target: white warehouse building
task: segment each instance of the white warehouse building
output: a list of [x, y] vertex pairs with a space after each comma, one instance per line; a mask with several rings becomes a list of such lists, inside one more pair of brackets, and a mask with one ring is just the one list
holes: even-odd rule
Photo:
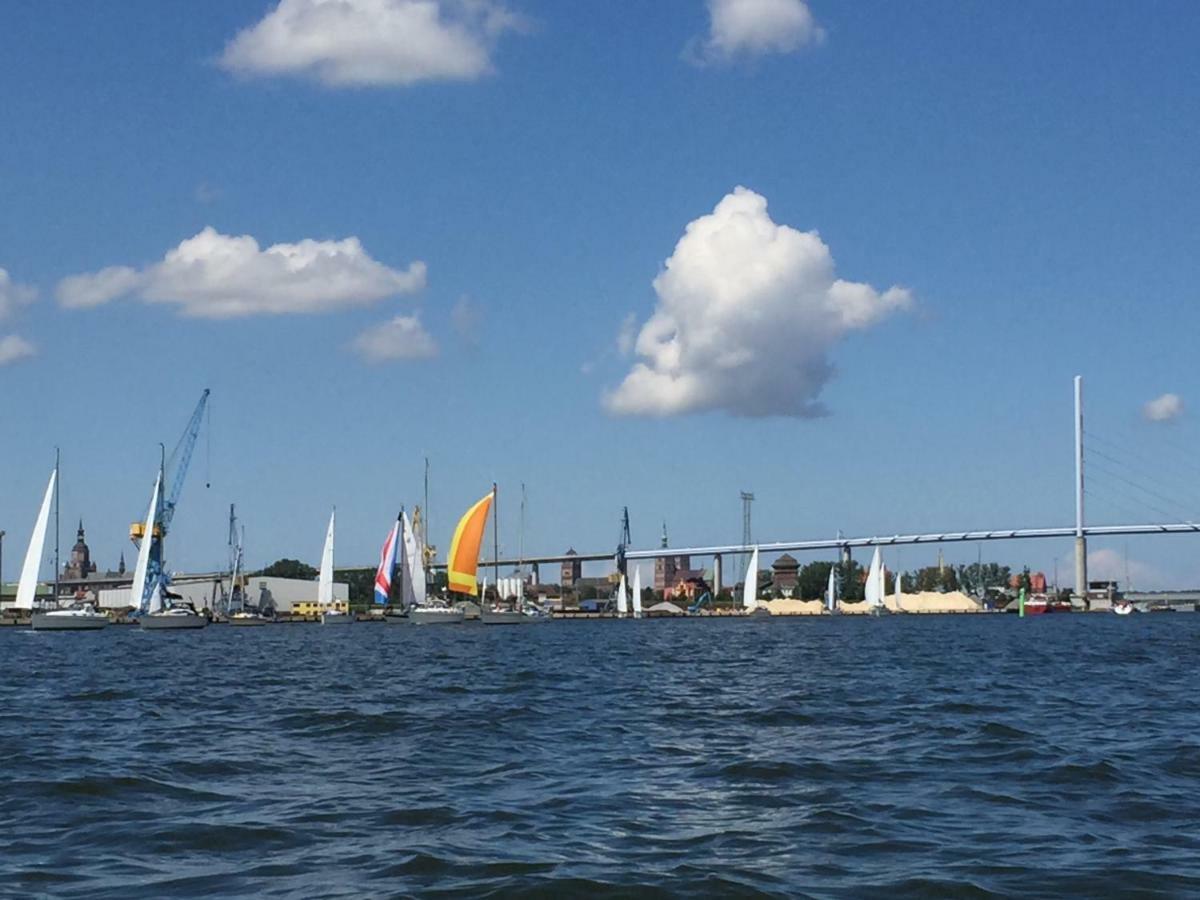
[[[277, 614], [289, 614], [298, 603], [316, 603], [318, 584], [316, 580], [295, 579], [267, 576], [247, 576], [246, 591], [249, 604], [261, 608], [272, 606]], [[187, 575], [180, 575], [170, 585], [171, 593], [182, 595], [184, 603], [191, 603], [197, 610], [210, 609], [221, 594], [213, 581], [186, 581]], [[98, 605], [104, 609], [120, 609], [133, 607], [130, 587], [98, 590]], [[334, 604], [348, 604], [349, 589], [347, 583], [333, 583]]]

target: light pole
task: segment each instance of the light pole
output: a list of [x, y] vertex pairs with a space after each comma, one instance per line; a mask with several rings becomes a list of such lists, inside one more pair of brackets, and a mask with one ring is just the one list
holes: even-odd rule
[[6, 533], [4, 530], [0, 530], [0, 594], [2, 594], [3, 584], [4, 584], [3, 577], [3, 540]]

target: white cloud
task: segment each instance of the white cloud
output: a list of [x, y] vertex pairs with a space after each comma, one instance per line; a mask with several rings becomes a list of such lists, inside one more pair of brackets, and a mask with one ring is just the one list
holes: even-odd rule
[[746, 416], [784, 415], [810, 418], [825, 413], [817, 397], [833, 372], [827, 354], [847, 333], [868, 328], [892, 312], [910, 307], [913, 300], [908, 290], [894, 286], [881, 293], [869, 285], [836, 279], [833, 257], [816, 232], [803, 232], [771, 221], [765, 198], [741, 186], [722, 199], [712, 213], [691, 221], [653, 285], [658, 297], [657, 307], [636, 338], [635, 351], [639, 359], [616, 390], [604, 398], [609, 411], [618, 414], [661, 416], [715, 410]]
[[7, 365], [35, 355], [36, 349], [32, 344], [17, 335], [13, 334], [0, 338], [0, 366]]
[[816, 22], [805, 0], [709, 0], [708, 5], [711, 19], [709, 33], [701, 47], [691, 46], [684, 54], [698, 63], [730, 61], [734, 59], [772, 54], [785, 54], [824, 40], [825, 32]]
[[56, 289], [60, 304], [69, 308], [94, 307], [124, 296], [136, 296], [148, 303], [175, 305], [184, 316], [220, 319], [263, 314], [319, 313], [369, 304], [390, 296], [417, 291], [425, 286], [426, 270], [423, 262], [414, 262], [405, 270], [395, 270], [371, 258], [355, 236], [338, 241], [307, 240], [276, 244], [261, 250], [254, 237], [222, 235], [209, 227], [167, 252], [163, 260], [138, 271], [121, 265], [63, 279]]
[[260, 21], [238, 33], [227, 45], [219, 63], [228, 70], [243, 74], [271, 76], [304, 76], [332, 86], [373, 85], [407, 85], [422, 81], [475, 79], [492, 71], [491, 53], [497, 39], [506, 32], [523, 28], [523, 21], [496, 0], [283, 0]]
[[1148, 420], [1154, 422], [1167, 422], [1178, 418], [1184, 413], [1184, 404], [1182, 399], [1179, 395], [1172, 393], [1166, 393], [1142, 405], [1143, 416]]
[[5, 321], [13, 316], [19, 308], [33, 302], [37, 296], [36, 288], [13, 281], [9, 274], [4, 268], [0, 268], [0, 322]]
[[437, 346], [433, 338], [424, 328], [417, 315], [401, 315], [363, 332], [354, 340], [354, 347], [366, 361], [375, 363], [400, 360], [414, 360], [431, 358], [437, 354]]
[[134, 269], [126, 266], [111, 266], [93, 273], [66, 277], [59, 282], [56, 293], [60, 303], [65, 308], [80, 309], [89, 308], [105, 304], [116, 298], [131, 294], [146, 281], [144, 276]]

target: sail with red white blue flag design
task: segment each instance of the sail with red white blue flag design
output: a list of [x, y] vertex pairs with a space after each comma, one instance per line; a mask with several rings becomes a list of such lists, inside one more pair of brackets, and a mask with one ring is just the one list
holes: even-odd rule
[[399, 517], [390, 532], [381, 550], [380, 562], [375, 579], [374, 601], [378, 605], [388, 605], [393, 575], [396, 564], [400, 521]]

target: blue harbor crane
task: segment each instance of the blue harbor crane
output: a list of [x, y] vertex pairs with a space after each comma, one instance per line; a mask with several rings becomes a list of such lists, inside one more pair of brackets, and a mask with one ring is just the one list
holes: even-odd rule
[[[170, 491], [160, 496], [153, 525], [144, 597], [135, 598], [135, 605], [143, 605], [158, 583], [167, 581], [163, 571], [163, 542], [170, 528], [183, 487], [207, 407], [210, 390], [205, 388], [184, 431], [171, 454], [162, 464], [163, 486], [170, 482]], [[133, 522], [130, 527], [130, 539], [138, 546], [145, 537], [145, 522]]]

